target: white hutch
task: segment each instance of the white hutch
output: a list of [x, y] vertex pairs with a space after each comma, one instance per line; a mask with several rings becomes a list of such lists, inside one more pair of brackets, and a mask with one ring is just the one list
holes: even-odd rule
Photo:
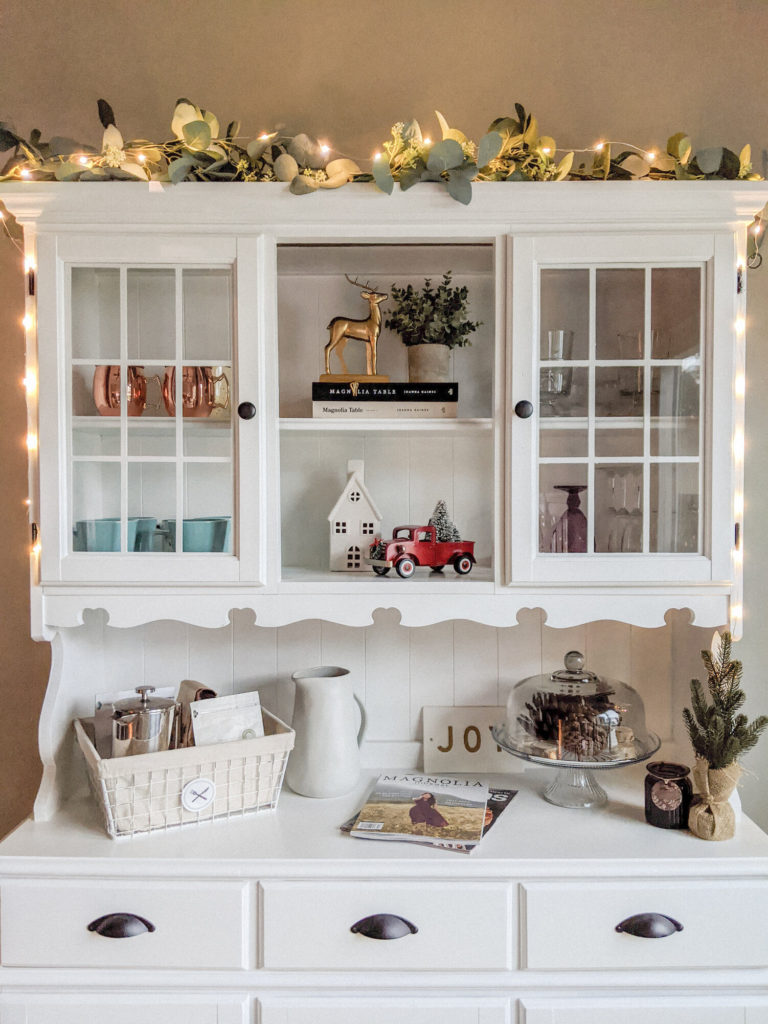
[[[365, 794], [368, 778], [346, 798], [316, 802], [284, 792], [276, 814], [114, 841], [102, 834], [72, 746], [72, 718], [92, 713], [94, 694], [193, 674], [225, 689], [263, 687], [265, 703], [289, 715], [290, 699], [274, 679], [317, 659], [370, 665], [364, 697], [375, 740], [364, 752], [370, 769], [416, 766], [419, 711], [426, 704], [503, 704], [502, 673], [513, 682], [542, 667], [542, 622], [564, 632], [555, 663], [583, 629], [596, 648], [614, 628], [647, 632], [631, 683], [668, 717], [663, 753], [686, 758], [671, 679], [654, 672], [655, 634], [673, 630], [678, 655], [698, 626], [741, 628], [742, 487], [746, 228], [768, 197], [761, 183], [476, 184], [466, 209], [429, 185], [388, 197], [365, 185], [297, 199], [279, 185], [16, 184], [3, 186], [0, 197], [24, 228], [27, 263], [27, 368], [33, 633], [53, 642], [55, 658], [39, 731], [44, 774], [33, 817], [0, 845], [0, 1018], [4, 1024], [81, 1024], [108, 1017], [116, 1024], [343, 1024], [359, 1020], [434, 1024], [765, 1024], [768, 1020], [768, 838], [744, 818], [734, 841], [711, 844], [644, 824], [641, 768], [610, 773], [607, 811], [570, 811], [541, 802], [538, 775], [509, 760], [519, 796], [472, 857], [397, 844], [356, 842], [337, 830]], [[325, 324], [350, 301], [346, 273], [389, 288], [447, 272], [469, 288], [472, 319], [483, 321], [471, 347], [451, 355], [460, 404], [456, 420], [313, 420], [310, 386], [322, 369]], [[363, 460], [387, 531], [399, 523], [424, 521], [442, 496], [463, 536], [476, 540], [473, 573], [417, 574], [411, 580], [328, 570], [327, 520], [350, 460]], [[377, 941], [349, 932], [358, 918], [377, 913], [402, 915], [419, 929], [396, 941]], [[623, 918], [648, 911], [673, 917], [684, 930], [652, 940], [615, 932]], [[155, 930], [116, 941], [87, 930], [94, 918], [116, 912], [144, 916]], [[381, 333], [378, 370], [404, 380], [405, 352], [396, 336]], [[469, 694], [461, 667], [486, 679]], [[405, 654], [393, 639], [400, 628], [414, 635]], [[451, 673], [431, 671], [451, 648]], [[256, 666], [272, 644], [265, 679]]]

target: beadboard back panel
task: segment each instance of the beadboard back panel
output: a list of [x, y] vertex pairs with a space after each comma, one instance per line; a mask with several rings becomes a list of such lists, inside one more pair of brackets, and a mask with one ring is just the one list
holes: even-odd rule
[[[366, 767], [416, 767], [421, 757], [422, 708], [426, 705], [488, 706], [505, 704], [511, 686], [526, 676], [559, 667], [567, 650], [582, 650], [592, 671], [629, 682], [643, 697], [649, 727], [668, 742], [681, 738], [680, 711], [688, 700], [690, 677], [701, 673], [699, 651], [711, 644], [712, 630], [689, 626], [686, 613], [668, 613], [666, 626], [649, 630], [608, 620], [563, 630], [546, 627], [541, 610], [525, 610], [514, 627], [494, 628], [466, 621], [447, 622], [417, 629], [401, 626], [397, 611], [381, 609], [370, 627], [356, 628], [312, 620], [277, 628], [256, 627], [252, 612], [233, 612], [228, 626], [211, 630], [166, 620], [130, 629], [111, 628], [101, 612], [87, 612], [85, 626], [60, 631], [54, 646], [56, 685], [51, 687], [44, 716], [52, 761], [62, 770], [56, 784], [62, 796], [69, 784], [72, 744], [68, 741], [73, 717], [92, 714], [94, 695], [146, 685], [176, 687], [183, 678], [197, 679], [224, 695], [258, 689], [265, 707], [290, 723], [294, 698], [292, 672], [324, 663], [350, 668], [355, 691], [366, 706], [369, 723], [362, 759]], [[523, 763], [510, 758], [510, 771], [522, 770]]]

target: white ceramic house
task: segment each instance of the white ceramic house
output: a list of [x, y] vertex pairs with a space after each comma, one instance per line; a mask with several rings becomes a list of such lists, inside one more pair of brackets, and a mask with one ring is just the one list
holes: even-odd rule
[[370, 570], [363, 560], [375, 536], [380, 533], [381, 515], [364, 484], [364, 462], [360, 460], [349, 460], [347, 466], [347, 482], [336, 503], [328, 516], [330, 532], [330, 570], [335, 571], [357, 572]]

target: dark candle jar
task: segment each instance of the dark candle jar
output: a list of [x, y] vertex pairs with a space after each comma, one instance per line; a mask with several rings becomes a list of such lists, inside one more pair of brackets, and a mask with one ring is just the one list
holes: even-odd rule
[[686, 829], [692, 796], [692, 786], [689, 777], [690, 769], [683, 765], [657, 761], [648, 764], [645, 782], [645, 816], [648, 823], [656, 827], [672, 829]]

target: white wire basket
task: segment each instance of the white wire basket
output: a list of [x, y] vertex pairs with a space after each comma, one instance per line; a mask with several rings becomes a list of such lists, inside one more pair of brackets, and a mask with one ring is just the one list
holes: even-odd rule
[[289, 753], [294, 744], [295, 731], [263, 709], [265, 736], [258, 738], [108, 759], [100, 757], [93, 743], [93, 719], [75, 719], [74, 724], [77, 740], [85, 759], [91, 788], [100, 807], [107, 834], [116, 838], [219, 819], [231, 819], [276, 808]]

